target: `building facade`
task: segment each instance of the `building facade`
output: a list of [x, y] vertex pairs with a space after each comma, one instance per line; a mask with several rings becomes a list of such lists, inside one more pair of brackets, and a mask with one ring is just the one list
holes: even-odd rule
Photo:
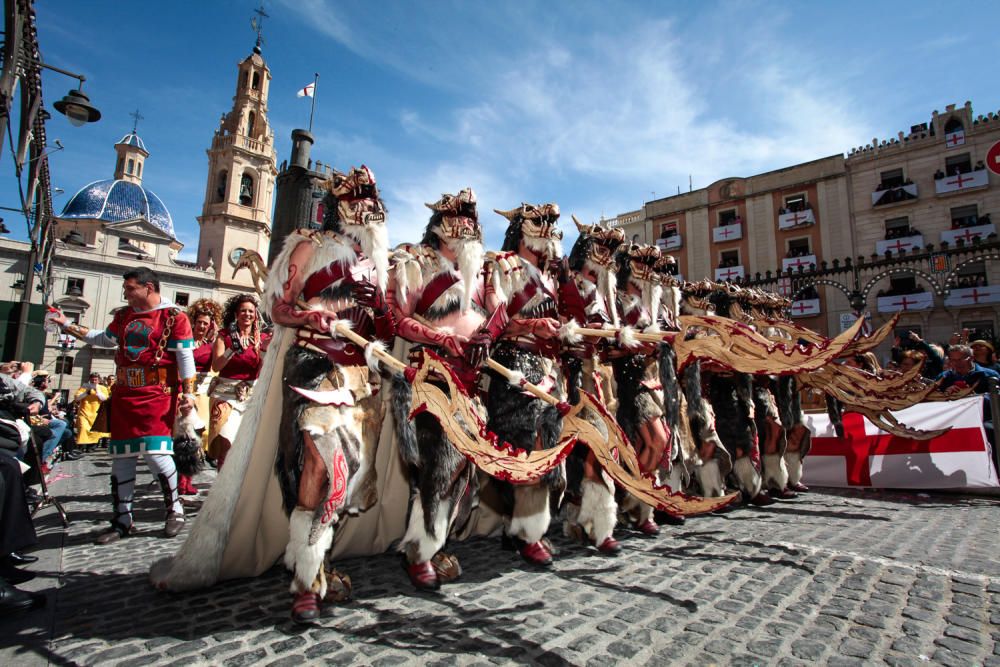
[[[43, 291], [33, 292], [24, 357], [58, 377], [57, 384], [67, 392], [75, 390], [94, 370], [104, 376], [114, 372], [113, 351], [83, 346], [68, 337], [44, 332], [42, 325], [46, 304], [54, 304], [83, 326], [106, 327], [115, 309], [125, 305], [121, 290], [122, 273], [131, 266], [148, 266], [160, 275], [162, 296], [183, 308], [201, 297], [223, 302], [234, 294], [253, 290], [248, 271], [234, 276], [233, 268], [244, 251], [253, 250], [266, 257], [269, 249], [271, 219], [277, 170], [273, 134], [266, 114], [270, 73], [258, 47], [238, 65], [233, 108], [224, 115], [208, 149], [208, 170], [197, 262], [186, 262], [177, 257], [184, 246], [176, 238], [172, 216], [163, 201], [144, 184], [151, 153], [134, 129], [115, 144], [114, 178], [92, 181], [73, 195], [53, 222], [54, 248], [50, 262], [51, 278]], [[28, 243], [2, 239], [0, 248], [0, 329], [0, 359], [11, 360], [15, 349], [17, 313], [22, 302], [30, 247]]]
[[998, 176], [987, 169], [987, 151], [1000, 140], [1000, 114], [974, 115], [970, 102], [962, 107], [951, 106], [892, 138], [871, 143], [848, 152], [749, 177], [726, 178], [701, 189], [645, 203], [643, 209], [624, 214], [605, 222], [623, 228], [627, 237], [655, 243], [678, 259], [679, 273], [687, 280], [707, 278], [758, 286], [782, 293], [794, 299], [789, 316], [829, 336], [838, 333], [860, 312], [871, 312], [874, 327], [901, 313], [899, 330], [913, 330], [929, 340], [946, 340], [952, 332], [968, 327], [976, 335], [994, 337], [1000, 312], [1000, 261], [1000, 244], [990, 215], [1000, 207]]

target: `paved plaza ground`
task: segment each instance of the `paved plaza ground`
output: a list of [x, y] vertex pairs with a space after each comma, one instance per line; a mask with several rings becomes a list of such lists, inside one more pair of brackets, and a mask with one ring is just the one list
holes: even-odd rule
[[[229, 583], [196, 594], [178, 595], [155, 592], [145, 578], [150, 560], [174, 551], [183, 539], [163, 540], [161, 500], [141, 462], [136, 506], [141, 535], [101, 548], [91, 542], [107, 520], [110, 459], [94, 453], [79, 461], [58, 466], [51, 490], [65, 503], [72, 524], [64, 530], [50, 507], [35, 517], [42, 543], [37, 579], [23, 587], [47, 593], [48, 607], [2, 624], [1, 665], [124, 665], [471, 664], [510, 663], [552, 665], [661, 664], [814, 665], [1000, 665], [1000, 570], [997, 499], [946, 495], [819, 490], [767, 508], [738, 508], [721, 515], [695, 518], [650, 540], [621, 530], [622, 556], [608, 560], [551, 532], [561, 554], [550, 572], [530, 569], [496, 540], [475, 540], [454, 546], [466, 572], [461, 580], [433, 594], [414, 594], [395, 555], [343, 561], [340, 565], [355, 581], [355, 601], [328, 609], [318, 626], [301, 628], [289, 622], [288, 576], [277, 567], [258, 579]], [[212, 472], [195, 481], [208, 489]]]

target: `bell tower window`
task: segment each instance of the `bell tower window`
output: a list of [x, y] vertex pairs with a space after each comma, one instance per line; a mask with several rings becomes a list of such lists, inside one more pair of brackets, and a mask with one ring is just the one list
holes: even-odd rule
[[260, 76], [258, 72], [254, 72], [253, 74], [251, 88], [255, 91], [259, 89], [260, 80]]
[[216, 199], [217, 202], [223, 202], [226, 198], [226, 192], [228, 177], [228, 172], [224, 169], [219, 175], [217, 180]]
[[247, 130], [247, 136], [252, 137], [254, 136], [254, 132], [256, 117], [254, 112], [250, 111], [248, 115]]
[[253, 202], [253, 188], [254, 186], [253, 179], [249, 174], [244, 173], [241, 180], [240, 193], [240, 204], [247, 206], [252, 206]]
[[129, 158], [127, 165], [127, 169], [126, 173], [131, 176], [134, 172], [134, 166], [135, 162], [134, 159]]

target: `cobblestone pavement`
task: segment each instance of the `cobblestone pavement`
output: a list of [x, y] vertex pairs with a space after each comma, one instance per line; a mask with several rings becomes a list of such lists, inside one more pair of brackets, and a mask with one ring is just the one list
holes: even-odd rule
[[[143, 534], [104, 548], [91, 544], [106, 519], [108, 458], [92, 454], [81, 461], [61, 465], [52, 491], [66, 504], [72, 524], [64, 531], [51, 507], [35, 518], [43, 543], [36, 570], [41, 576], [24, 587], [48, 593], [48, 607], [4, 624], [0, 665], [297, 664], [444, 664], [535, 663], [543, 665], [665, 664], [890, 665], [1000, 665], [1000, 559], [996, 557], [998, 499], [941, 495], [819, 491], [766, 508], [740, 508], [721, 515], [696, 518], [651, 540], [619, 530], [625, 550], [612, 560], [552, 535], [561, 553], [552, 571], [531, 570], [493, 540], [476, 540], [454, 546], [466, 573], [436, 594], [414, 594], [394, 554], [339, 563], [355, 582], [355, 601], [327, 610], [319, 625], [300, 629], [289, 622], [288, 576], [277, 567], [259, 579], [226, 584], [198, 594], [174, 595], [155, 592], [145, 579], [149, 562], [181, 544], [160, 538], [161, 500], [141, 462], [136, 515]], [[196, 481], [207, 488], [210, 473]]]

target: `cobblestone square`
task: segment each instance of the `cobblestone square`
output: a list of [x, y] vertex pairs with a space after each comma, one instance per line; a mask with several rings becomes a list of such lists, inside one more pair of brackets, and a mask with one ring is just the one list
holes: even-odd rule
[[[737, 508], [724, 514], [695, 518], [652, 539], [619, 529], [625, 549], [618, 558], [608, 558], [550, 533], [561, 553], [550, 572], [530, 569], [496, 540], [477, 539], [453, 546], [465, 570], [462, 578], [431, 595], [413, 592], [395, 554], [347, 560], [337, 564], [354, 580], [355, 600], [326, 610], [321, 623], [304, 629], [288, 621], [288, 576], [278, 566], [259, 579], [227, 583], [206, 591], [178, 596], [152, 590], [145, 575], [150, 561], [179, 547], [182, 538], [163, 540], [160, 493], [140, 463], [136, 505], [141, 534], [108, 547], [93, 546], [92, 537], [106, 522], [108, 458], [92, 453], [83, 460], [59, 465], [51, 489], [65, 505], [72, 524], [64, 531], [52, 507], [35, 517], [42, 542], [34, 580], [23, 587], [48, 594], [48, 607], [6, 623], [0, 664], [116, 665], [482, 664], [602, 665], [619, 664], [766, 665], [1000, 665], [1000, 560], [996, 556], [997, 498], [909, 493], [818, 490], [766, 508]], [[204, 473], [195, 481], [206, 490], [214, 473]]]

